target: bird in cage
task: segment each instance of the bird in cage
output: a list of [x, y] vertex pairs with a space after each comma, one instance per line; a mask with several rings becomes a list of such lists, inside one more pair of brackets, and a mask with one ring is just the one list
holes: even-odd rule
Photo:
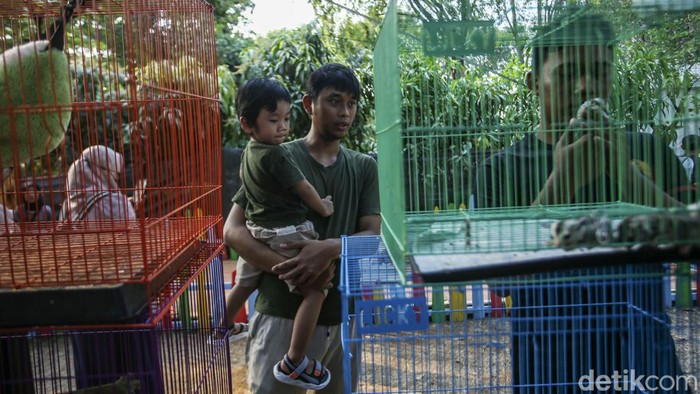
[[601, 98], [594, 98], [585, 101], [579, 108], [576, 115], [576, 119], [580, 120], [585, 118], [589, 122], [602, 122], [608, 118], [607, 112], [607, 104], [605, 100]]
[[672, 211], [632, 215], [626, 217], [621, 220], [611, 220], [601, 213], [576, 218], [560, 220], [550, 224], [551, 245], [568, 250], [584, 247], [606, 246], [612, 243], [625, 243], [630, 249], [644, 246], [657, 247], [700, 238], [700, 204], [691, 204], [684, 210], [676, 212]]
[[690, 204], [685, 210], [677, 212], [666, 212], [651, 214], [633, 215], [625, 218], [620, 224], [617, 231], [619, 240], [628, 244], [632, 247], [639, 246], [650, 246], [655, 247], [677, 243], [686, 240], [697, 240], [700, 236], [700, 205], [696, 204]]
[[555, 247], [559, 247], [568, 250], [584, 247], [590, 247], [606, 245], [615, 241], [616, 236], [615, 233], [616, 222], [611, 221], [603, 212], [595, 212], [591, 215], [587, 215], [582, 217], [562, 220], [552, 223], [550, 227], [551, 243]]
[[[581, 104], [574, 119], [575, 124], [588, 124], [589, 126], [588, 130], [592, 130], [605, 131], [610, 125], [610, 120], [608, 112], [607, 102], [601, 98], [592, 98]], [[576, 129], [576, 139], [581, 137], [584, 129]]]
[[575, 248], [594, 245], [596, 241], [595, 237], [596, 229], [596, 219], [590, 216], [586, 216], [576, 219], [568, 219], [556, 222], [551, 225], [550, 230], [553, 246], [562, 248], [566, 250], [570, 250]]
[[71, 106], [72, 102], [68, 61], [64, 48], [65, 25], [71, 20], [80, 0], [72, 0], [62, 8], [62, 16], [55, 21], [50, 31], [48, 39], [33, 41], [7, 49], [0, 57], [0, 158], [2, 167], [7, 168], [51, 152], [62, 142], [71, 116]]

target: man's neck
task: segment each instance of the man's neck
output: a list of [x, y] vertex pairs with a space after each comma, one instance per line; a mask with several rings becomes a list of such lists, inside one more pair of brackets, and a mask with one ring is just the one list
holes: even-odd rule
[[314, 133], [313, 128], [305, 138], [305, 144], [310, 154], [314, 159], [325, 167], [332, 165], [337, 161], [338, 154], [340, 150], [340, 140], [327, 140]]

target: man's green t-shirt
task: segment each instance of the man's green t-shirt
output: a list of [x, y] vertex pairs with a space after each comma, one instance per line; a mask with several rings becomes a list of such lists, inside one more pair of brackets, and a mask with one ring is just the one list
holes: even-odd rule
[[[334, 206], [334, 214], [324, 219], [310, 209], [307, 216], [319, 234], [319, 239], [338, 238], [342, 235], [351, 235], [357, 232], [357, 224], [360, 217], [380, 214], [378, 177], [376, 160], [367, 155], [341, 147], [336, 162], [325, 168], [310, 155], [303, 138], [295, 141], [283, 144], [288, 150], [304, 176], [316, 189], [320, 196], [332, 195]], [[302, 300], [300, 295], [290, 293], [286, 284], [271, 273], [263, 272], [260, 279], [255, 307], [257, 312], [285, 318], [293, 319]], [[333, 284], [323, 305], [318, 321], [318, 325], [336, 325], [341, 323], [341, 301], [338, 289], [341, 265], [337, 264]], [[247, 207], [247, 201], [244, 194], [240, 190], [232, 201], [242, 207]]]

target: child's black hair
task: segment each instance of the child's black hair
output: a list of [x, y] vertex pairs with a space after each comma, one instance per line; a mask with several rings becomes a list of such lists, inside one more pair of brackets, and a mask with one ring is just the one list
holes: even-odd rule
[[277, 109], [277, 105], [279, 101], [291, 103], [291, 97], [289, 92], [281, 83], [274, 79], [266, 78], [255, 78], [245, 83], [238, 91], [236, 95], [236, 108], [237, 114], [247, 120], [249, 124], [253, 125], [263, 108], [273, 112]]
[[540, 70], [551, 49], [557, 50], [568, 46], [591, 45], [604, 45], [612, 50], [616, 37], [611, 23], [606, 17], [593, 11], [591, 7], [580, 7], [570, 6], [563, 11], [550, 22], [539, 29], [531, 43], [531, 67], [533, 72], [537, 74]]
[[360, 99], [360, 84], [355, 74], [347, 67], [343, 65], [335, 63], [330, 63], [322, 66], [311, 74], [307, 82], [306, 92], [311, 98], [315, 100], [324, 88], [330, 87], [349, 94], [355, 99]]

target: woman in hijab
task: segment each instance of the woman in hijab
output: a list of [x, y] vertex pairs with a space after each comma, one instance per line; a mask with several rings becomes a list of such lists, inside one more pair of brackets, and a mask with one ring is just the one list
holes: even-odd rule
[[72, 164], [68, 171], [66, 182], [67, 197], [62, 206], [61, 213], [62, 220], [77, 221], [85, 220], [92, 221], [108, 221], [129, 220], [137, 218], [135, 212], [127, 197], [119, 190], [118, 176], [124, 169], [124, 159], [121, 154], [105, 146], [97, 145], [86, 148], [82, 153], [81, 157]]

